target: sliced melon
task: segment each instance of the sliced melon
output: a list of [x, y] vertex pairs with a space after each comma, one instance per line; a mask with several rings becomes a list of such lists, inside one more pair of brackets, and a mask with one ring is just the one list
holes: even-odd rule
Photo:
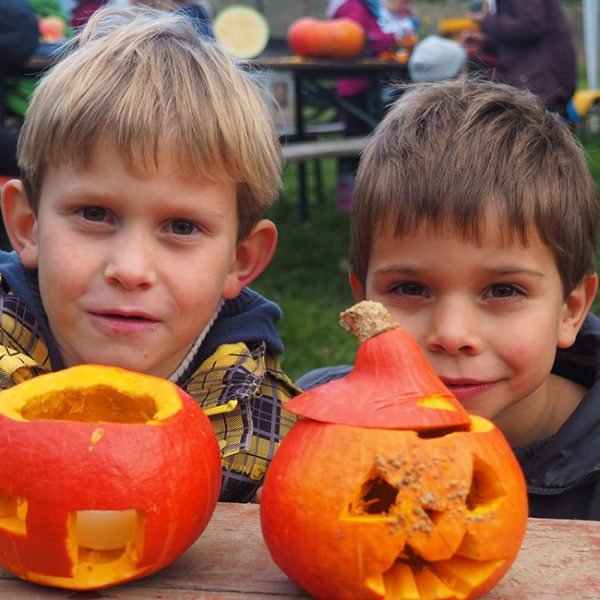
[[233, 56], [240, 59], [248, 59], [255, 58], [263, 52], [268, 43], [270, 31], [269, 25], [265, 17], [255, 8], [242, 5], [232, 5], [218, 12], [213, 21], [212, 26], [214, 34], [219, 43]]

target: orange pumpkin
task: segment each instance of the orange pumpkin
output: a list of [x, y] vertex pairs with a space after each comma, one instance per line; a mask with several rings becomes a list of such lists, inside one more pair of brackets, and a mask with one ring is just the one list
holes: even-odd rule
[[293, 53], [306, 57], [347, 58], [353, 58], [359, 55], [364, 49], [366, 42], [366, 36], [364, 28], [353, 20], [344, 18], [320, 20], [310, 17], [303, 17], [293, 22], [288, 29], [287, 36], [287, 42], [290, 49]]
[[[365, 317], [376, 329], [358, 333], [363, 340], [357, 354], [354, 370], [344, 378], [319, 386], [289, 401], [285, 407], [301, 417], [282, 442], [266, 476], [261, 499], [261, 520], [264, 539], [274, 560], [289, 577], [316, 598], [357, 599], [472, 599], [492, 588], [505, 573], [516, 556], [525, 531], [527, 516], [527, 495], [523, 476], [512, 450], [498, 429], [486, 419], [468, 415], [431, 369], [415, 341], [391, 322], [383, 306], [366, 302], [341, 315], [353, 330], [363, 327]], [[366, 309], [379, 311], [376, 316], [360, 314]], [[388, 320], [381, 325], [381, 312]]]
[[204, 530], [216, 505], [221, 483], [221, 461], [218, 443], [210, 422], [195, 401], [169, 381], [111, 367], [79, 366], [31, 379], [0, 393], [0, 561], [3, 567], [22, 578], [42, 584], [73, 589], [95, 589], [142, 577], [165, 567], [189, 547]]

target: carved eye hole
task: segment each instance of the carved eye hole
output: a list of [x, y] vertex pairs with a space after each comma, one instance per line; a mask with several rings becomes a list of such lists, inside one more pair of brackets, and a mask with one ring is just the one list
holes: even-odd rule
[[359, 516], [368, 515], [386, 515], [395, 504], [398, 493], [398, 489], [386, 481], [380, 470], [375, 466], [372, 471], [363, 483], [357, 495], [356, 500], [350, 502], [348, 509], [349, 515]]

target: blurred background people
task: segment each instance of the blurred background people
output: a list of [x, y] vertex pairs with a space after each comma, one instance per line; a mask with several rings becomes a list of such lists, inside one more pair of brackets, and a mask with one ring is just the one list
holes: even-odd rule
[[71, 16], [71, 22], [72, 26], [77, 28], [83, 26], [88, 21], [92, 14], [108, 2], [108, 0], [77, 0]]
[[400, 37], [402, 45], [407, 48], [411, 48], [417, 43], [420, 20], [413, 12], [413, 4], [411, 0], [381, 0], [381, 6], [379, 23], [382, 29], [386, 33], [391, 33]]
[[168, 11], [175, 11], [186, 16], [192, 20], [196, 29], [200, 35], [213, 37], [212, 26], [212, 19], [215, 13], [215, 9], [210, 0], [129, 0], [130, 4], [143, 4], [155, 8]]
[[427, 82], [438, 82], [454, 78], [464, 73], [467, 57], [467, 52], [463, 45], [456, 41], [436, 35], [429, 35], [415, 45], [408, 62], [408, 70], [411, 80], [416, 83]]
[[[73, 31], [68, 16], [59, 0], [26, 0], [32, 9], [37, 21], [39, 30], [38, 41], [53, 45], [62, 42], [72, 35]], [[35, 77], [31, 76], [5, 78], [4, 106], [8, 114], [20, 119], [24, 117], [30, 97], [34, 90], [37, 82]], [[38, 47], [35, 52], [40, 52]]]
[[[36, 16], [30, 4], [25, 0], [0, 0], [0, 189], [2, 178], [18, 176], [19, 172], [16, 156], [17, 145], [19, 132], [18, 127], [10, 127], [5, 120], [5, 85], [8, 74], [24, 65], [29, 58], [34, 54], [39, 43], [40, 33]], [[0, 217], [0, 248], [4, 250], [10, 250], [11, 246], [5, 231], [2, 219]]]
[[497, 59], [496, 68], [496, 78], [516, 87], [528, 89], [542, 98], [550, 110], [566, 115], [566, 105], [576, 89], [576, 53], [569, 25], [558, 0], [484, 0], [480, 11], [469, 13], [469, 17], [480, 24], [481, 30], [465, 32], [466, 43], [473, 40], [492, 45]]
[[0, 0], [0, 176], [6, 176], [19, 175], [16, 160], [16, 150], [18, 135], [18, 129], [5, 127], [5, 106], [7, 74], [20, 67], [34, 54], [39, 43], [40, 33], [36, 16], [31, 5], [25, 0]]
[[[364, 28], [367, 38], [367, 53], [373, 57], [387, 51], [394, 52], [404, 44], [402, 37], [393, 33], [387, 33], [382, 30], [379, 22], [382, 12], [381, 0], [331, 0], [326, 11], [326, 18], [346, 18], [355, 21]], [[336, 92], [341, 101], [359, 110], [355, 112], [348, 109], [342, 110], [340, 117], [345, 124], [345, 136], [367, 135], [373, 127], [361, 117], [358, 112], [369, 113], [371, 99], [369, 93], [369, 80], [357, 78], [346, 78], [338, 80]], [[350, 209], [354, 181], [354, 174], [358, 164], [358, 156], [340, 158], [338, 163], [337, 204], [340, 209]]]

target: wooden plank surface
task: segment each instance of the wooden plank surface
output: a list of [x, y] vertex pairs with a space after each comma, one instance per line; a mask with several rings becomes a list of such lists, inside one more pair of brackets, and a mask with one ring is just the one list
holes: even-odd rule
[[[197, 542], [178, 560], [159, 574], [134, 582], [99, 591], [80, 592], [51, 589], [18, 580], [0, 570], [0, 598], [14, 600], [218, 600], [261, 599], [278, 600], [308, 598], [307, 594], [287, 579], [270, 558], [261, 536], [258, 504], [219, 504], [209, 525]], [[530, 519], [527, 532], [520, 552], [510, 571], [496, 587], [482, 598], [488, 600], [600, 600], [600, 522]]]

